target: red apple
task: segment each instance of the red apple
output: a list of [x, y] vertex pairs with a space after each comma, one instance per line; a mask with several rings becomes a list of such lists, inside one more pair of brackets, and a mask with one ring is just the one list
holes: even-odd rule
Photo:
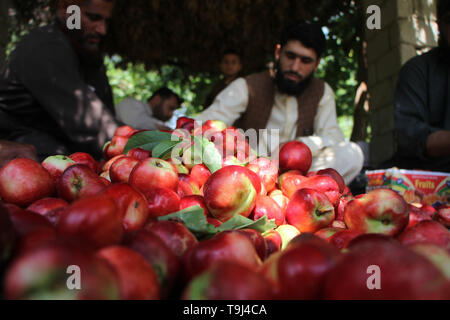
[[179, 182], [177, 188], [177, 193], [180, 198], [188, 196], [196, 195], [200, 195], [200, 191], [197, 185], [188, 180], [179, 179]]
[[425, 258], [404, 246], [393, 242], [376, 240], [374, 241], [365, 241], [352, 247], [329, 273], [325, 286], [325, 299], [338, 300], [366, 300], [371, 299], [384, 300], [443, 299], [450, 299], [449, 283], [437, 268]]
[[270, 191], [269, 197], [273, 199], [280, 207], [282, 210], [284, 214], [289, 202], [289, 198], [288, 197], [284, 195], [282, 191], [278, 189], [276, 189], [271, 192]]
[[114, 199], [107, 195], [97, 195], [78, 200], [65, 208], [59, 220], [57, 227], [58, 234], [62, 236], [73, 238], [86, 243], [95, 249], [118, 244], [121, 242], [123, 234], [122, 215]]
[[413, 204], [408, 204], [409, 210], [409, 222], [406, 228], [410, 228], [414, 226], [419, 222], [428, 220], [429, 221], [433, 220], [433, 215], [431, 215], [424, 211], [419, 207], [418, 207]]
[[168, 297], [174, 285], [179, 273], [180, 267], [180, 263], [177, 257], [172, 252], [168, 246], [156, 235], [146, 230], [141, 230], [125, 238], [124, 245], [133, 250], [141, 254], [147, 261], [151, 263], [156, 273], [161, 290], [161, 297], [166, 298]]
[[316, 190], [325, 194], [329, 199], [334, 207], [338, 207], [340, 197], [339, 186], [337, 182], [333, 179], [327, 176], [318, 175], [307, 178], [299, 185], [299, 189], [308, 188]]
[[286, 210], [286, 219], [288, 223], [296, 227], [301, 232], [308, 232], [313, 233], [322, 228], [328, 227], [333, 221], [335, 217], [334, 207], [326, 195], [321, 192], [311, 189], [301, 189], [296, 191], [290, 200]]
[[186, 209], [186, 208], [198, 206], [202, 208], [205, 216], [208, 217], [208, 210], [205, 203], [203, 196], [197, 195], [189, 195], [191, 196], [186, 196], [182, 198], [181, 197], [179, 209], [182, 210]]
[[151, 264], [140, 254], [132, 250], [122, 246], [115, 246], [101, 249], [97, 254], [97, 255], [111, 265], [118, 276], [121, 300], [156, 300], [160, 299], [160, 288], [156, 274]]
[[264, 261], [266, 257], [267, 249], [266, 241], [265, 240], [261, 233], [255, 230], [251, 229], [239, 229], [241, 230], [229, 231], [230, 232], [236, 232], [245, 236], [252, 242], [257, 253], [261, 260], [262, 261]]
[[279, 153], [279, 164], [281, 172], [285, 172], [289, 170], [299, 170], [303, 175], [307, 174], [311, 166], [312, 162], [312, 154], [310, 149], [307, 145], [302, 142], [298, 141], [290, 141], [282, 146]]
[[267, 248], [266, 255], [266, 259], [273, 254], [281, 250], [282, 243], [282, 239], [280, 235], [277, 231], [273, 230], [269, 230], [263, 234], [266, 244], [266, 250]]
[[158, 236], [171, 250], [178, 259], [181, 259], [187, 250], [197, 245], [198, 241], [194, 235], [187, 229], [185, 225], [179, 222], [171, 221], [158, 221], [156, 222], [150, 222], [145, 226], [145, 230], [147, 230]]
[[332, 227], [326, 227], [328, 228], [323, 228], [315, 232], [314, 235], [315, 235], [327, 241], [327, 242], [331, 242], [329, 240], [333, 235], [342, 230], [343, 230], [342, 228]]
[[53, 210], [46, 213], [45, 216], [50, 223], [51, 223], [53, 227], [56, 227], [59, 222], [59, 220], [61, 216], [65, 210], [66, 206], [65, 206]]
[[114, 136], [110, 142], [105, 145], [103, 153], [105, 158], [106, 159], [110, 159], [118, 155], [122, 155], [124, 152], [125, 147], [128, 142], [129, 138], [129, 137]]
[[15, 205], [11, 204], [4, 204], [4, 208], [8, 214], [10, 218], [14, 228], [16, 234], [20, 237], [22, 237], [30, 233], [44, 229], [53, 229], [53, 227], [49, 221], [44, 217], [40, 214], [25, 210]]
[[177, 173], [178, 174], [184, 174], [188, 175], [189, 174], [189, 170], [179, 161], [178, 160], [168, 159], [167, 162], [171, 164]]
[[77, 163], [68, 157], [63, 155], [54, 155], [56, 156], [51, 156], [45, 159], [41, 164], [49, 173], [51, 176], [55, 185], [56, 185], [62, 173], [69, 167]]
[[345, 222], [349, 229], [363, 233], [380, 233], [392, 236], [399, 234], [408, 225], [409, 209], [408, 205], [402, 197], [394, 191], [387, 189], [377, 189], [361, 197], [349, 202], [345, 208], [344, 217]]
[[341, 195], [345, 190], [346, 186], [346, 185], [344, 180], [340, 173], [336, 170], [332, 168], [328, 168], [321, 170], [317, 171], [317, 174], [315, 175], [320, 175], [327, 176], [333, 179], [337, 182], [339, 186], [339, 191]]
[[126, 126], [121, 126], [115, 130], [114, 136], [129, 137], [136, 132], [136, 130], [130, 126], [128, 126], [124, 125]]
[[245, 167], [245, 164], [242, 162], [238, 160], [238, 158], [232, 155], [229, 155], [224, 157], [222, 163], [222, 167], [230, 166], [232, 165], [241, 166]]
[[138, 230], [144, 226], [149, 216], [148, 204], [146, 199], [143, 194], [142, 194], [128, 184], [122, 183], [112, 185], [103, 191], [102, 193], [107, 195], [114, 199], [123, 218], [123, 226], [125, 231], [128, 232]]
[[286, 300], [289, 299], [321, 299], [327, 275], [336, 265], [339, 261], [340, 255], [339, 251], [325, 241], [317, 237], [313, 236], [304, 238], [303, 235], [293, 239], [286, 250], [268, 259], [260, 271], [273, 285], [276, 289], [277, 298]]
[[212, 216], [224, 222], [232, 218], [234, 215], [239, 214], [245, 217], [249, 216], [254, 207], [257, 193], [254, 186], [248, 169], [238, 166], [227, 166], [215, 172], [207, 181], [204, 186], [204, 198], [207, 207]]
[[151, 157], [152, 156], [151, 151], [145, 150], [141, 148], [133, 148], [135, 149], [131, 149], [126, 155], [127, 156], [129, 156], [139, 160], [143, 160]]
[[180, 198], [178, 194], [172, 190], [167, 188], [161, 188], [155, 187], [150, 189], [149, 189], [143, 193], [147, 201], [148, 205], [148, 209], [149, 217], [155, 218], [167, 215], [168, 214], [176, 212], [180, 210]]
[[215, 264], [193, 279], [185, 289], [182, 298], [185, 300], [270, 300], [272, 297], [271, 287], [251, 269], [233, 261], [223, 261]]
[[219, 120], [208, 120], [204, 123], [203, 128], [203, 134], [205, 134], [205, 132], [209, 130], [212, 131], [222, 131], [226, 129], [227, 127], [227, 126], [223, 121]]
[[[31, 300], [40, 300], [44, 299], [59, 300], [75, 299], [80, 300], [90, 299], [94, 300], [119, 299], [119, 287], [115, 273], [108, 264], [95, 256], [90, 250], [70, 244], [56, 242], [28, 251], [13, 261], [6, 272], [4, 291], [6, 299]], [[77, 269], [81, 278], [79, 289], [69, 289], [68, 284], [76, 285], [76, 281], [69, 281], [75, 274]]]
[[176, 128], [179, 129], [184, 129], [188, 131], [189, 132], [191, 132], [194, 127], [195, 121], [194, 119], [186, 117], [181, 117], [177, 119]]
[[27, 209], [29, 211], [37, 213], [44, 216], [51, 211], [52, 211], [59, 208], [67, 206], [68, 204], [65, 200], [58, 198], [43, 198], [31, 204]]
[[422, 221], [417, 224], [413, 227], [406, 230], [398, 236], [398, 240], [405, 245], [410, 245], [416, 243], [431, 243], [442, 247], [450, 251], [450, 231], [438, 222], [432, 221]]
[[93, 171], [97, 173], [99, 169], [98, 164], [95, 160], [90, 154], [82, 152], [77, 152], [70, 155], [69, 158], [78, 164], [82, 164], [86, 165], [92, 169]]
[[332, 244], [337, 248], [340, 250], [344, 249], [348, 246], [351, 241], [360, 236], [361, 236], [362, 233], [358, 232], [359, 231], [345, 229], [341, 229], [341, 230], [337, 232], [328, 238], [328, 242]]
[[149, 158], [139, 162], [132, 171], [129, 178], [129, 183], [141, 192], [145, 192], [154, 188], [154, 187], [167, 188], [176, 191], [178, 183], [178, 176], [171, 164], [166, 161], [156, 158]]
[[245, 236], [235, 232], [223, 232], [210, 239], [200, 242], [194, 248], [188, 249], [183, 258], [183, 262], [185, 273], [185, 279], [189, 280], [205, 271], [215, 263], [227, 261], [233, 261], [249, 268], [255, 271], [261, 265], [261, 261], [256, 251], [254, 246], [249, 239]]
[[438, 209], [435, 216], [436, 217], [435, 220], [443, 225], [448, 228], [450, 228], [450, 206], [447, 205]]
[[135, 166], [139, 163], [139, 160], [132, 157], [125, 156], [116, 160], [111, 166], [109, 170], [109, 175], [111, 183], [128, 183], [130, 175]]
[[346, 248], [350, 249], [354, 247], [355, 246], [363, 245], [365, 243], [389, 242], [395, 244], [399, 244], [398, 240], [392, 237], [386, 235], [380, 234], [375, 234], [371, 233], [373, 234], [361, 234], [355, 237], [347, 243]]
[[201, 186], [202, 187], [211, 175], [211, 171], [203, 164], [198, 164], [193, 167], [190, 174], [190, 178], [195, 182], [196, 182], [200, 189]]
[[253, 219], [256, 221], [265, 216], [270, 220], [274, 220], [276, 226], [282, 225], [285, 221], [285, 215], [283, 211], [277, 203], [273, 199], [268, 196], [264, 196], [258, 195], [256, 201], [254, 209], [252, 213]]
[[113, 163], [117, 160], [123, 157], [125, 157], [126, 156], [122, 154], [117, 156], [116, 156], [112, 158], [105, 162], [103, 166], [101, 171], [104, 172], [108, 172], [109, 174], [109, 170]]
[[260, 157], [247, 165], [247, 169], [255, 172], [260, 178], [267, 192], [269, 193], [275, 189], [278, 178], [278, 168], [276, 164], [272, 161], [266, 158]]
[[14, 233], [17, 235], [17, 239], [14, 250], [14, 256], [17, 256], [30, 249], [36, 248], [53, 240], [56, 238], [56, 233], [54, 228], [46, 218], [39, 214], [22, 209], [12, 204], [8, 204], [4, 205], [4, 210], [8, 213], [13, 226]]
[[63, 199], [69, 202], [72, 202], [78, 199], [98, 194], [105, 189], [105, 184], [95, 172], [87, 166], [82, 164], [76, 164], [65, 170], [58, 181], [57, 188], [58, 196]]
[[43, 198], [52, 196], [54, 194], [55, 188], [52, 178], [45, 168], [37, 162], [29, 159], [18, 158], [9, 162], [0, 169], [0, 196], [4, 202], [15, 204], [19, 206], [25, 207], [38, 200]]
[[281, 237], [282, 241], [281, 246], [281, 250], [283, 250], [289, 245], [290, 241], [300, 234], [300, 231], [295, 227], [289, 224], [285, 224], [276, 228], [275, 230]]
[[411, 249], [425, 257], [437, 268], [438, 268], [447, 279], [450, 282], [450, 252], [449, 252], [443, 248], [433, 244], [429, 243], [417, 243], [410, 245]]
[[301, 172], [297, 170], [293, 170], [286, 172], [279, 176], [278, 181], [279, 188], [282, 190], [283, 194], [287, 196], [289, 198], [299, 189], [301, 184], [308, 179], [307, 177], [303, 176]]
[[345, 209], [349, 201], [353, 200], [354, 198], [347, 197], [343, 196], [342, 195], [339, 199], [339, 200], [336, 212], [336, 220], [340, 221], [344, 221], [344, 215]]

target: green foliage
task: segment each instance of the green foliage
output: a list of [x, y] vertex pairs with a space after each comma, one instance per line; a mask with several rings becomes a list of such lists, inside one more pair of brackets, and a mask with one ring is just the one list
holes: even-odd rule
[[128, 97], [132, 97], [144, 101], [151, 97], [152, 93], [164, 86], [168, 87], [184, 99], [187, 110], [186, 114], [190, 115], [198, 112], [203, 109], [205, 99], [218, 77], [205, 73], [199, 73], [196, 75], [189, 75], [185, 73], [181, 67], [174, 65], [164, 65], [158, 70], [146, 70], [144, 64], [140, 63], [133, 64], [129, 63], [122, 67], [122, 60], [120, 56], [114, 55], [115, 56], [105, 58], [105, 64], [107, 68], [107, 73], [114, 92], [114, 101], [116, 104]]
[[238, 214], [233, 216], [231, 219], [224, 223], [220, 227], [216, 227], [208, 222], [201, 207], [197, 206], [193, 207], [190, 207], [180, 211], [158, 218], [159, 221], [171, 220], [180, 221], [200, 240], [208, 239], [221, 232], [230, 230], [251, 229], [255, 230], [261, 233], [275, 229], [276, 225], [273, 220], [268, 220], [267, 216], [264, 216], [256, 221], [249, 219]]
[[353, 115], [354, 107], [354, 102], [358, 84], [357, 78], [358, 62], [357, 58], [361, 40], [357, 35], [357, 29], [360, 24], [360, 17], [357, 11], [355, 2], [350, 2], [347, 6], [346, 12], [341, 12], [330, 18], [326, 24], [327, 40], [327, 48], [318, 71], [317, 75], [327, 81], [335, 92], [336, 98], [336, 106], [338, 116], [348, 116]]

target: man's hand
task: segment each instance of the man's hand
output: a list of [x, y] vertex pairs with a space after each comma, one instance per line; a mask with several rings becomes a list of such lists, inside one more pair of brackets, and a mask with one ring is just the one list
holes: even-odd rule
[[13, 142], [5, 140], [0, 140], [0, 168], [10, 161], [17, 158], [28, 158], [33, 160], [38, 161], [35, 147], [31, 145], [18, 143]]
[[441, 130], [436, 132], [435, 132], [428, 137], [426, 144], [427, 154], [431, 157], [435, 157], [450, 156], [450, 130]]

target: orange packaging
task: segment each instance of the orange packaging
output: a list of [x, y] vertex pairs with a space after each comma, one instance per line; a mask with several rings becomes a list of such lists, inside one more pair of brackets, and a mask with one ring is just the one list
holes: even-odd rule
[[441, 204], [450, 204], [450, 173], [413, 170], [407, 170], [392, 168], [387, 170], [367, 171], [366, 174], [368, 181], [366, 192], [379, 188], [389, 188], [401, 194], [408, 203], [419, 203], [437, 206]]

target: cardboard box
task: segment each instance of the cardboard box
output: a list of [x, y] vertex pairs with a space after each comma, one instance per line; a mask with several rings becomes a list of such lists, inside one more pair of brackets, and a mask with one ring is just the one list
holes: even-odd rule
[[392, 169], [369, 171], [366, 172], [367, 182], [366, 193], [378, 188], [389, 188], [401, 194], [408, 203], [421, 203], [436, 206], [443, 204], [450, 204], [450, 174], [448, 173], [426, 171], [410, 170], [406, 170], [395, 168], [390, 168]]

